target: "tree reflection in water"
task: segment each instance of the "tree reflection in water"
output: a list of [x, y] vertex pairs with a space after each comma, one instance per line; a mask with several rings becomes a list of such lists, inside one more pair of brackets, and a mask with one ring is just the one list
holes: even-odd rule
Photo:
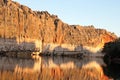
[[110, 77], [108, 78], [111, 78], [115, 80], [120, 80], [120, 64], [116, 64], [112, 63], [113, 64], [107, 65], [107, 66], [102, 69], [104, 69], [104, 73], [108, 76]]
[[30, 59], [17, 58], [1, 57], [0, 58], [0, 80], [108, 80], [108, 77], [105, 76], [103, 70], [101, 66], [102, 65], [104, 64], [100, 58], [93, 59], [90, 58], [78, 59], [66, 57], [46, 57], [34, 56]]

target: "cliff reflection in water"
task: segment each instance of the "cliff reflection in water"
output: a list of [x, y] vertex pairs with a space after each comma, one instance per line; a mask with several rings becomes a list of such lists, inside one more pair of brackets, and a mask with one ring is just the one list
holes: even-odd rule
[[99, 66], [104, 64], [101, 59], [91, 59], [87, 58], [83, 59], [79, 59], [64, 57], [56, 57], [50, 58], [52, 57], [47, 57], [33, 56], [33, 58], [29, 59], [18, 58], [0, 57], [0, 80], [105, 80], [108, 78], [106, 77], [105, 77], [101, 66]]

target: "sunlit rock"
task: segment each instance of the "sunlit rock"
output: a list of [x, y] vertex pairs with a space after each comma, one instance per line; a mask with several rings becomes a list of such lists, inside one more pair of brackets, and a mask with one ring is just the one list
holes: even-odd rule
[[37, 51], [41, 53], [48, 53], [50, 54], [54, 52], [54, 53], [63, 52], [68, 55], [69, 54], [64, 52], [67, 51], [78, 51], [83, 52], [83, 48], [90, 52], [95, 53], [101, 50], [105, 43], [108, 42], [115, 40], [117, 38], [115, 34], [109, 32], [103, 29], [99, 29], [93, 28], [95, 27], [91, 25], [89, 26], [71, 25], [65, 23], [61, 20], [57, 17], [59, 16], [49, 14], [47, 11], [33, 11], [29, 8], [16, 2], [9, 0], [1, 0], [0, 3], [0, 51]]

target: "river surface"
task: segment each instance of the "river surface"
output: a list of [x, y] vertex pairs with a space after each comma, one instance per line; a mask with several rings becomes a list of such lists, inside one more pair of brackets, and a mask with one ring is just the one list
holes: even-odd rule
[[48, 57], [34, 56], [26, 58], [18, 58], [10, 57], [0, 56], [0, 80], [115, 80], [120, 79], [119, 75], [120, 69], [115, 68], [110, 66], [110, 67], [108, 66], [104, 63], [102, 58], [82, 58], [84, 59], [79, 58], [61, 57]]

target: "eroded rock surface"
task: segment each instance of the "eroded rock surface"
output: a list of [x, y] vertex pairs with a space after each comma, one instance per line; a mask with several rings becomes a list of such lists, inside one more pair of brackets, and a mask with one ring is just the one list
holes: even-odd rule
[[114, 34], [107, 31], [103, 29], [95, 29], [94, 26], [87, 26], [73, 25], [69, 25], [65, 23], [56, 16], [58, 15], [52, 15], [50, 14], [46, 11], [33, 11], [29, 8], [16, 2], [14, 2], [10, 0], [0, 0], [0, 51], [7, 51], [18, 50], [16, 51], [23, 50], [28, 50], [33, 51], [35, 50], [43, 52], [68, 51], [79, 51], [84, 48], [92, 51], [95, 52], [99, 50], [103, 47], [106, 42], [109, 42], [114, 40], [117, 38]]

